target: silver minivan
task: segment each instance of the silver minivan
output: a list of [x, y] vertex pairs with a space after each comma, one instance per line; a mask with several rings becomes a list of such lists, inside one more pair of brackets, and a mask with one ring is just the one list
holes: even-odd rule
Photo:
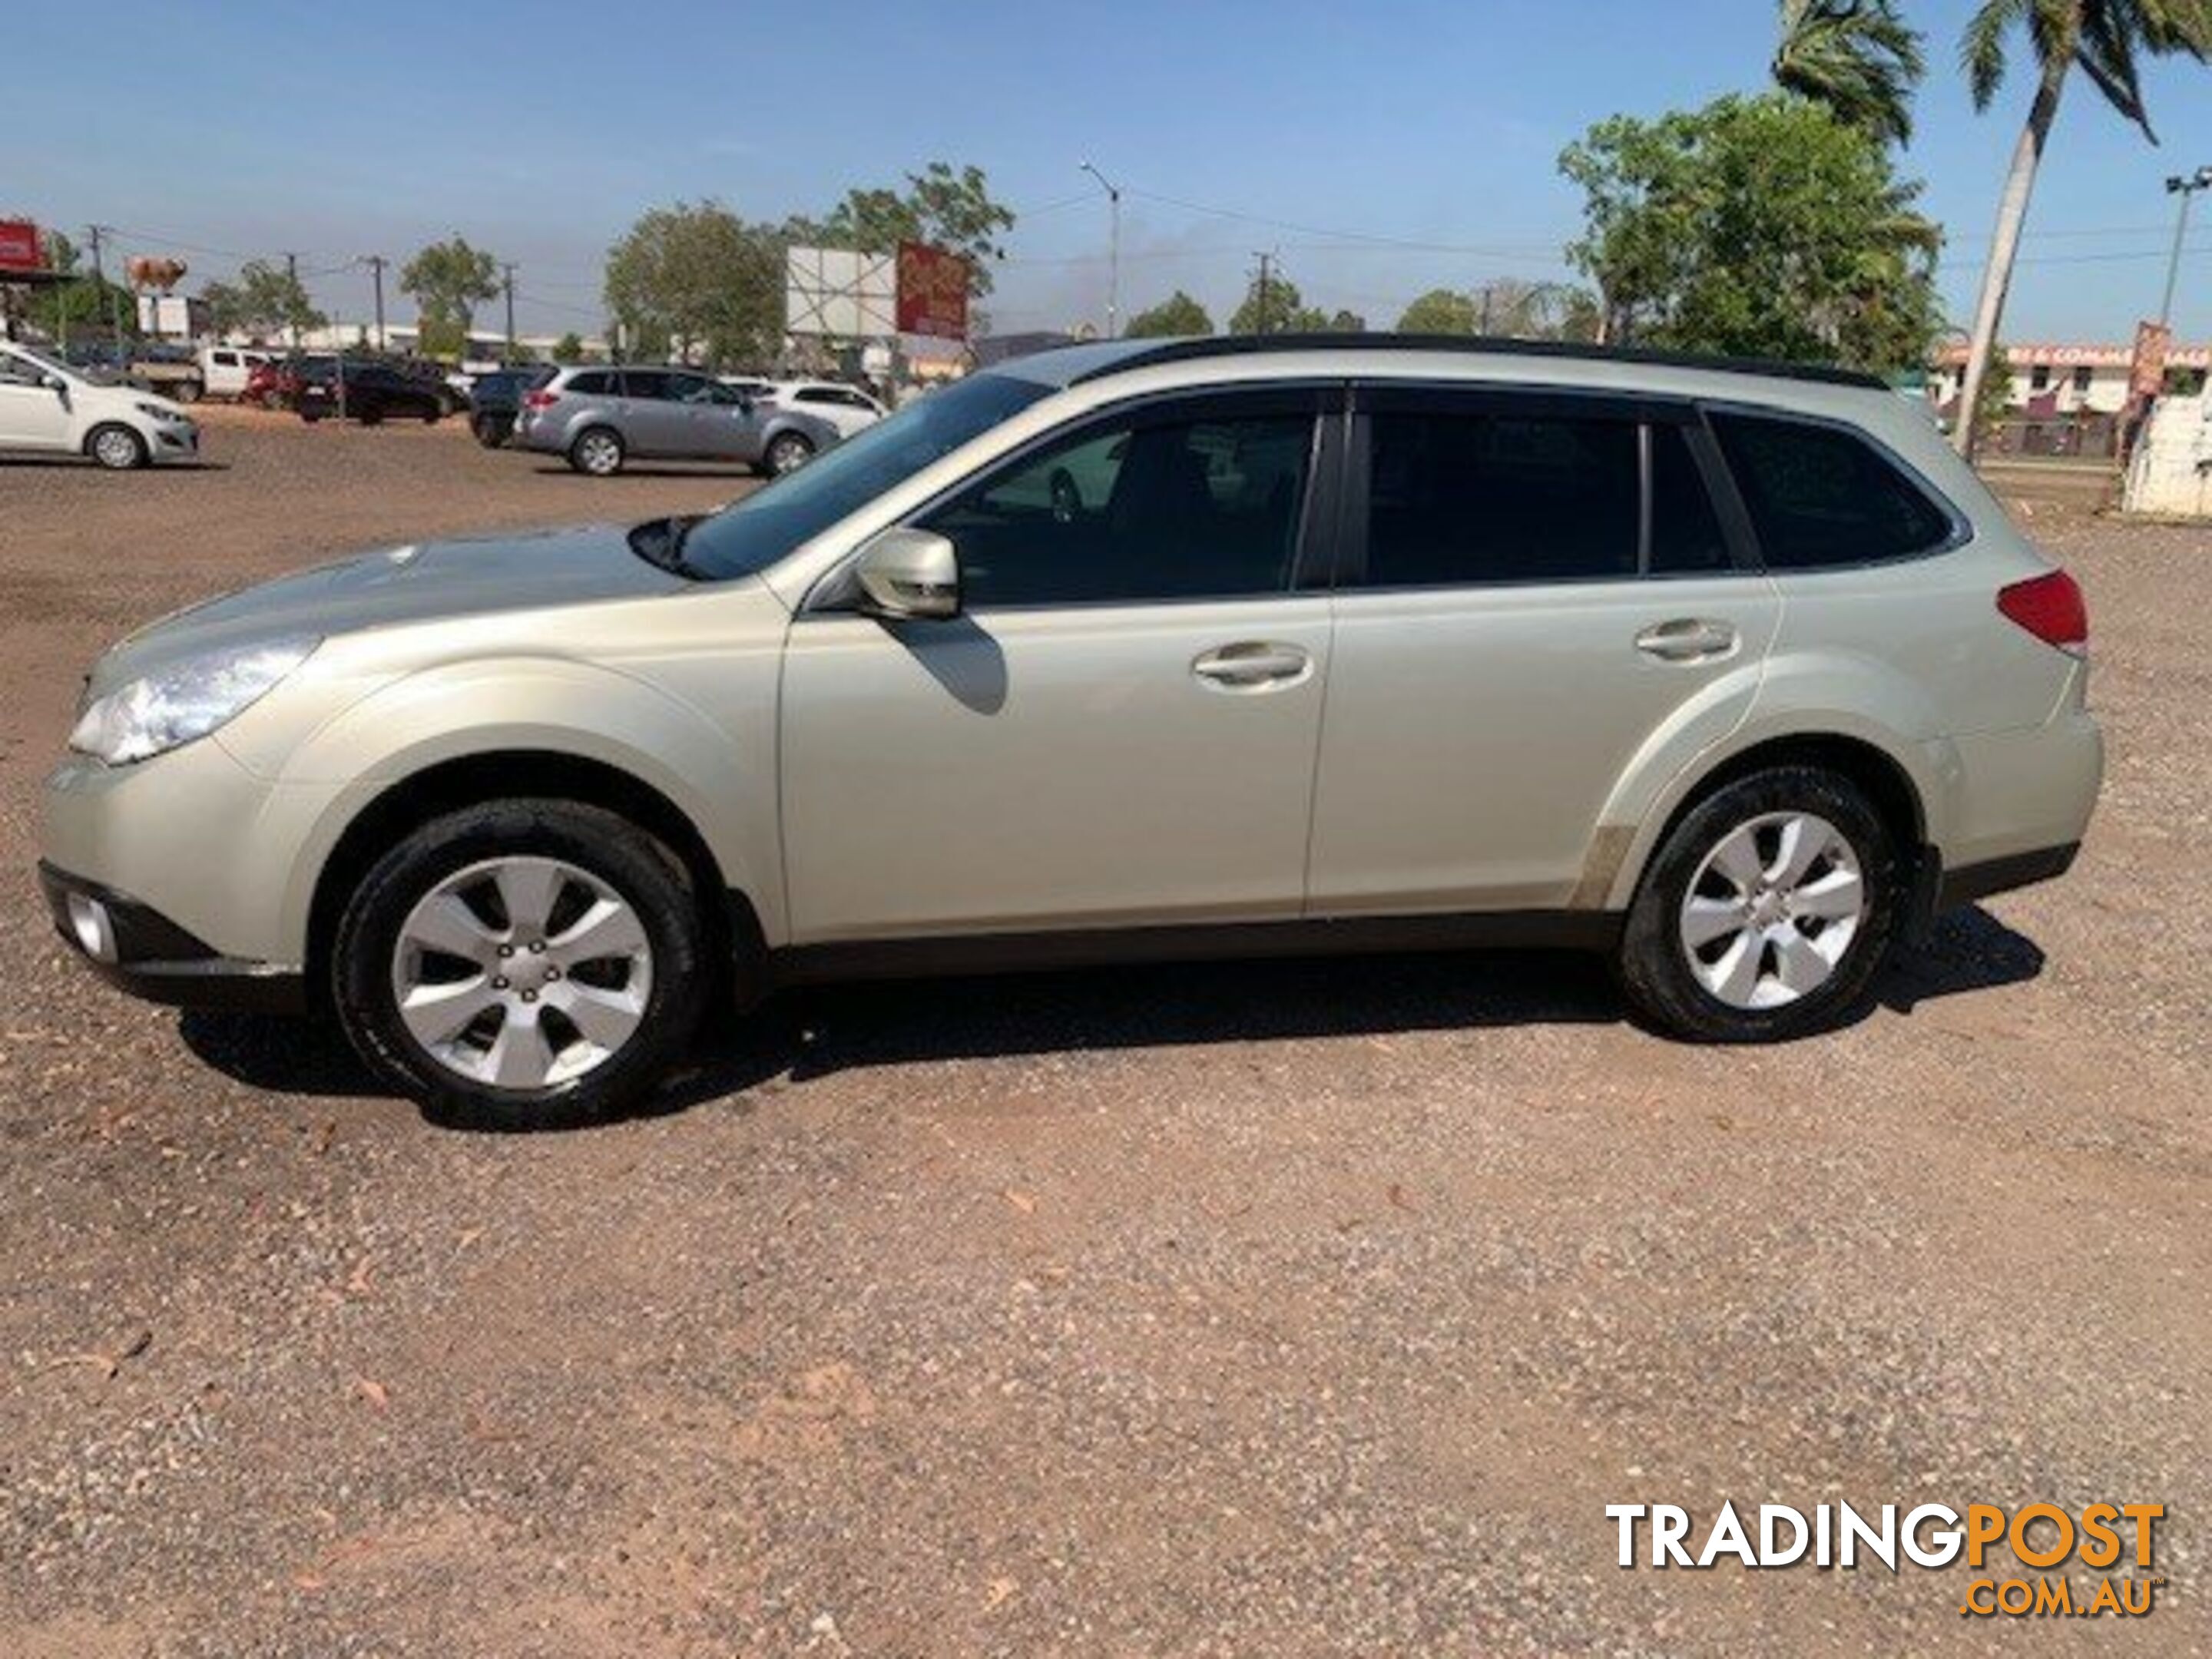
[[95, 665], [69, 752], [46, 789], [43, 878], [59, 929], [101, 973], [143, 995], [327, 1012], [389, 1082], [460, 1121], [514, 1127], [574, 1121], [636, 1101], [677, 1061], [705, 1012], [808, 979], [1152, 957], [1478, 944], [1576, 945], [1607, 952], [1639, 1018], [1687, 1039], [1756, 1042], [1815, 1033], [1862, 1009], [1884, 958], [1940, 908], [2065, 871], [2091, 816], [2101, 772], [2079, 589], [2026, 542], [1925, 418], [1869, 378], [1570, 348], [1360, 336], [1093, 344], [1019, 360], [942, 389], [716, 515], [377, 551], [206, 604], [129, 638]]
[[522, 397], [512, 439], [517, 447], [561, 455], [579, 472], [610, 477], [632, 459], [729, 461], [776, 477], [792, 471], [841, 441], [840, 428], [820, 416], [764, 402], [702, 372], [663, 366], [566, 367]]

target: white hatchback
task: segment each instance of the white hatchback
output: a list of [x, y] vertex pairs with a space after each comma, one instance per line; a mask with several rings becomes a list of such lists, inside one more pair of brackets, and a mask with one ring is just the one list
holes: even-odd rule
[[112, 470], [128, 470], [157, 462], [193, 459], [198, 453], [198, 428], [181, 405], [133, 386], [96, 383], [59, 362], [15, 343], [0, 342], [0, 450], [82, 455]]

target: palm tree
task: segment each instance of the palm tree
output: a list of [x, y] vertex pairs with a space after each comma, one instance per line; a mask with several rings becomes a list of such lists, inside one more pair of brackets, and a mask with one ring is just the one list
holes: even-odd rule
[[[1974, 410], [1989, 366], [2036, 174], [2069, 74], [2078, 66], [2113, 108], [2157, 142], [2143, 106], [2136, 68], [2139, 55], [2185, 54], [2203, 63], [2212, 52], [2212, 0], [1983, 0], [1962, 37], [1961, 57], [1977, 108], [1985, 111], [2006, 74], [2006, 40], [2015, 23], [2026, 23], [2038, 71], [2037, 89], [2011, 162], [1976, 312], [1960, 408]], [[1961, 417], [1954, 441], [1962, 455], [1972, 453], [1974, 422]]]
[[1864, 131], [1881, 142], [1902, 144], [1911, 137], [1911, 98], [1925, 67], [1918, 34], [1897, 15], [1893, 0], [1780, 0], [1780, 40], [1771, 67], [1774, 80], [1784, 88], [1827, 106], [1841, 123]]

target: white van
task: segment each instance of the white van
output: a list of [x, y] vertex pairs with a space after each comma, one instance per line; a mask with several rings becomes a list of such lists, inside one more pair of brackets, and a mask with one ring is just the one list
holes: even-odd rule
[[0, 450], [83, 455], [112, 470], [126, 470], [158, 462], [193, 459], [198, 453], [198, 428], [179, 404], [129, 385], [100, 385], [18, 343], [0, 342]]
[[204, 393], [207, 397], [234, 400], [243, 398], [252, 369], [279, 358], [282, 353], [266, 349], [210, 344], [203, 346], [198, 354]]

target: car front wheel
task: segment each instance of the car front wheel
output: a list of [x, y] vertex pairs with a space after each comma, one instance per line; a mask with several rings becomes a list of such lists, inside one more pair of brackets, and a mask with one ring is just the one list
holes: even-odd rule
[[125, 425], [106, 423], [94, 429], [86, 439], [86, 451], [100, 466], [111, 470], [131, 470], [147, 465], [150, 455], [144, 440]]
[[1784, 765], [1750, 775], [1718, 788], [1689, 811], [1661, 845], [1628, 915], [1618, 968], [1625, 991], [1640, 1013], [1671, 1034], [1700, 1042], [1780, 1041], [1828, 1028], [1858, 1011], [1894, 932], [1904, 887], [1893, 836], [1863, 791], [1848, 778], [1820, 768]]
[[769, 445], [765, 458], [767, 470], [771, 477], [781, 477], [805, 465], [814, 455], [815, 448], [812, 443], [802, 434], [795, 432], [787, 432], [778, 435]]
[[707, 974], [700, 904], [683, 862], [658, 841], [615, 814], [573, 802], [515, 799], [461, 810], [427, 823], [395, 846], [368, 872], [347, 904], [337, 931], [331, 966], [332, 998], [352, 1043], [379, 1075], [445, 1121], [503, 1131], [564, 1127], [604, 1117], [641, 1100], [683, 1055], [700, 1015]]

